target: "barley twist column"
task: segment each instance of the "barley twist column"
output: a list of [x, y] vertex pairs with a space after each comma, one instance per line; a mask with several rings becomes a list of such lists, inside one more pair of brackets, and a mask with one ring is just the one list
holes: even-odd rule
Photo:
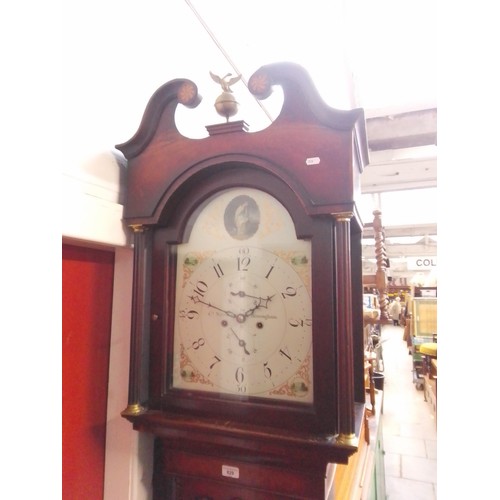
[[380, 321], [389, 321], [388, 307], [387, 284], [387, 278], [386, 274], [387, 268], [387, 255], [385, 245], [385, 238], [381, 218], [381, 210], [373, 210], [374, 219], [373, 223], [375, 243], [375, 253], [377, 265], [376, 278], [376, 286], [379, 294], [380, 314]]

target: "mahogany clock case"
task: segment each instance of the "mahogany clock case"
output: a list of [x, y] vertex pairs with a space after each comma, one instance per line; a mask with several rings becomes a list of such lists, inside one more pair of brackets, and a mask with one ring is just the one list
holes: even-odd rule
[[[121, 414], [134, 424], [134, 428], [169, 440], [169, 447], [194, 451], [203, 449], [220, 455], [247, 456], [252, 448], [256, 458], [263, 463], [281, 463], [291, 454], [297, 466], [309, 461], [323, 472], [326, 462], [345, 463], [356, 448], [365, 400], [364, 386], [361, 242], [362, 225], [355, 202], [360, 191], [360, 175], [369, 160], [363, 110], [337, 111], [323, 103], [306, 70], [295, 64], [280, 63], [263, 66], [250, 78], [248, 88], [258, 99], [266, 99], [274, 85], [282, 86], [284, 99], [280, 114], [267, 129], [253, 133], [247, 132], [244, 122], [230, 122], [207, 127], [209, 137], [194, 140], [181, 135], [175, 125], [175, 110], [178, 103], [194, 108], [200, 101], [195, 84], [187, 79], [174, 80], [159, 88], [148, 104], [138, 131], [130, 141], [116, 146], [127, 159], [127, 189], [123, 221], [134, 230], [134, 271], [129, 392], [128, 406]], [[193, 221], [211, 199], [228, 189], [238, 187], [256, 189], [274, 197], [290, 214], [297, 238], [311, 241], [311, 261], [313, 402], [302, 403], [286, 400], [173, 388], [173, 347], [176, 289], [176, 247], [189, 239]]]

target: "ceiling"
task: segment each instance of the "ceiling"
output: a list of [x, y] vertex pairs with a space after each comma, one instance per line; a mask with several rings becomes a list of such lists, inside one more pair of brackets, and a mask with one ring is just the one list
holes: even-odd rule
[[[384, 192], [437, 187], [437, 111], [435, 81], [435, 3], [431, 0], [377, 0], [311, 0], [306, 3], [281, 0], [239, 0], [215, 0], [211, 2], [200, 0], [185, 0], [185, 5], [191, 12], [193, 21], [205, 34], [206, 44], [213, 44], [222, 58], [212, 63], [211, 71], [222, 76], [229, 72], [242, 75], [241, 81], [246, 84], [252, 73], [263, 64], [285, 60], [299, 63], [307, 69], [326, 103], [338, 109], [362, 107], [365, 111], [370, 161], [361, 177], [362, 194], [373, 195], [374, 202], [381, 211], [384, 224]], [[435, 221], [424, 220], [416, 224], [413, 219], [410, 223], [386, 228], [386, 235], [419, 237], [411, 248], [411, 253], [419, 255], [435, 254], [435, 244], [429, 245], [429, 237], [438, 234]], [[268, 123], [279, 111], [279, 107], [266, 102], [258, 109], [252, 123]], [[388, 239], [388, 253], [397, 256], [409, 253], [408, 245], [392, 244]], [[364, 235], [370, 240], [370, 220]], [[234, 91], [242, 99], [242, 89], [235, 86]], [[372, 251], [369, 244], [364, 248], [368, 254]]]
[[437, 108], [409, 112], [369, 118], [367, 120], [367, 133], [370, 155], [370, 162], [362, 176], [362, 192], [369, 193], [420, 188], [437, 187]]
[[[387, 255], [393, 262], [391, 272], [392, 276], [407, 276], [406, 258], [416, 256], [424, 257], [437, 255], [437, 213], [428, 217], [428, 210], [424, 211], [426, 203], [431, 205], [433, 200], [429, 199], [427, 190], [422, 188], [437, 188], [437, 108], [427, 109], [397, 114], [383, 115], [367, 119], [367, 133], [370, 156], [370, 162], [361, 176], [362, 192], [379, 197], [379, 207], [382, 211]], [[384, 211], [384, 198], [397, 191], [403, 191], [402, 196], [403, 200], [399, 210], [409, 217], [406, 222], [399, 225], [387, 225], [387, 215], [394, 215]], [[372, 264], [365, 263], [365, 275], [374, 272], [375, 251], [372, 221], [368, 221], [363, 232], [363, 254], [366, 260], [371, 260]], [[421, 199], [417, 201], [411, 199], [407, 190], [416, 190], [422, 193]], [[419, 211], [422, 215], [421, 224], [418, 218]]]
[[[435, 217], [394, 221], [393, 215], [420, 215], [422, 203], [428, 201], [422, 189], [437, 186], [437, 111], [435, 81], [435, 0], [318, 0], [292, 2], [288, 0], [145, 0], [140, 7], [113, 0], [99, 4], [99, 8], [67, 7], [65, 23], [65, 62], [67, 66], [67, 89], [82, 89], [76, 101], [72, 91], [67, 97], [72, 114], [92, 122], [94, 126], [77, 135], [70, 126], [64, 142], [72, 153], [101, 145], [103, 150], [116, 143], [116, 137], [130, 137], [135, 131], [151, 93], [165, 82], [175, 78], [187, 78], [195, 82], [203, 99], [197, 109], [177, 108], [176, 123], [180, 132], [190, 137], [206, 137], [206, 125], [219, 121], [213, 106], [221, 88], [208, 75], [242, 75], [232, 89], [241, 107], [236, 119], [245, 119], [251, 132], [268, 126], [280, 112], [280, 87], [265, 102], [257, 101], [245, 87], [252, 74], [263, 65], [286, 61], [300, 64], [307, 70], [325, 104], [337, 109], [364, 108], [370, 160], [361, 177], [363, 219], [367, 225], [365, 233], [366, 253], [370, 253], [370, 224], [373, 208], [381, 209], [387, 236], [394, 231], [427, 240], [436, 233]], [[408, 198], [416, 191], [422, 191], [423, 200], [395, 204], [388, 199], [402, 192]], [[105, 98], [106, 105], [103, 109], [94, 95]], [[436, 250], [422, 247], [421, 252]]]

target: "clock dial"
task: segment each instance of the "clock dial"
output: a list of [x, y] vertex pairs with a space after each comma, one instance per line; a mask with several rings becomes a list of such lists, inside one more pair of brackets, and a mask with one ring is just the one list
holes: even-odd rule
[[278, 201], [263, 192], [251, 189], [233, 189], [223, 193], [207, 204], [197, 217], [188, 242], [177, 247], [177, 289], [175, 309], [173, 387], [182, 389], [290, 400], [309, 403], [313, 401], [312, 356], [312, 317], [310, 287], [310, 242], [298, 240], [289, 214]]

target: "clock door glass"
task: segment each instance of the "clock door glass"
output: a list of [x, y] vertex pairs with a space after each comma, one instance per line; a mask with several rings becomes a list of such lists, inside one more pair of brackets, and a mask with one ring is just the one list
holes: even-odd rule
[[177, 263], [172, 387], [186, 390], [259, 397], [308, 403], [313, 403], [312, 315], [311, 298], [311, 241], [297, 239], [293, 222], [285, 207], [269, 194], [251, 188], [235, 188], [220, 193], [195, 214], [188, 242], [176, 246]]

